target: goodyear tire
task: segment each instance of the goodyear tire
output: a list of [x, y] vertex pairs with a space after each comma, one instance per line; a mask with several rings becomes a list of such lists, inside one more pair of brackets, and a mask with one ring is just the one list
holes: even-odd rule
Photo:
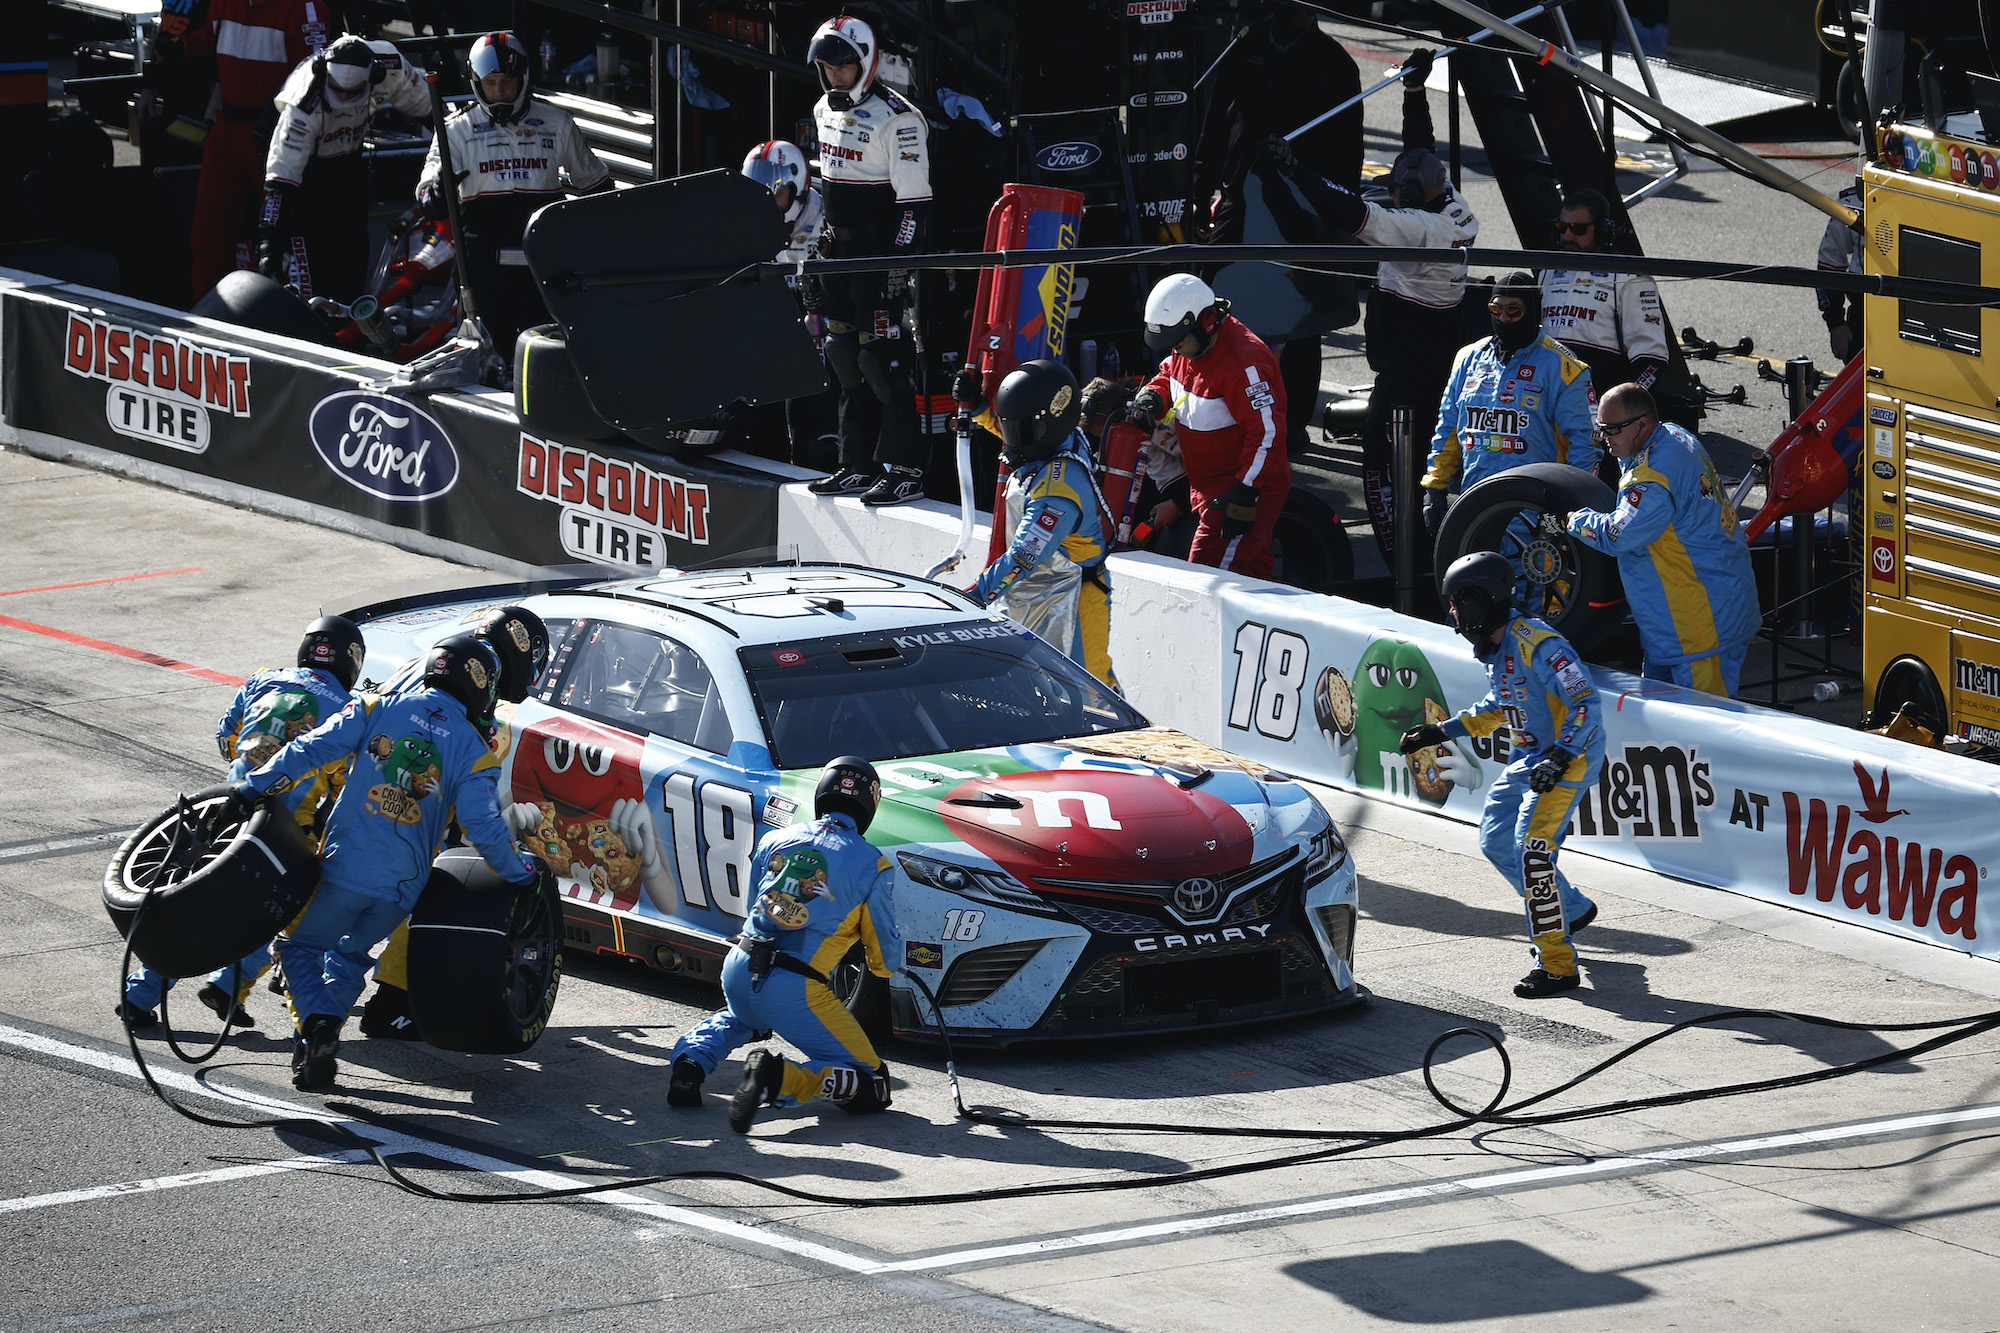
[[296, 292], [263, 274], [249, 270], [236, 270], [228, 274], [191, 309], [193, 314], [276, 335], [324, 345], [338, 345], [327, 320], [314, 311]]
[[1944, 692], [1933, 671], [1921, 658], [1905, 655], [1892, 660], [1883, 670], [1876, 684], [1873, 708], [1862, 725], [1870, 729], [1886, 726], [1899, 710], [1937, 736], [1945, 735], [1950, 718]]
[[440, 856], [409, 921], [408, 987], [412, 1012], [425, 1041], [438, 1048], [469, 1053], [512, 1055], [528, 1050], [545, 1030], [556, 1002], [561, 974], [561, 906], [551, 878], [545, 873], [533, 887], [518, 887], [501, 880], [474, 850], [454, 847]]
[[1615, 559], [1566, 536], [1544, 537], [1535, 528], [1543, 514], [1613, 509], [1616, 494], [1594, 475], [1562, 463], [1533, 463], [1485, 479], [1458, 496], [1440, 525], [1434, 557], [1439, 583], [1453, 561], [1475, 551], [1499, 551], [1524, 573], [1516, 588], [1516, 608], [1546, 621], [1583, 653], [1622, 625], [1627, 610]]
[[1274, 581], [1312, 591], [1327, 591], [1353, 580], [1354, 559], [1347, 532], [1337, 513], [1321, 497], [1308, 493], [1294, 485], [1273, 529]]
[[561, 328], [553, 323], [525, 329], [518, 336], [514, 351], [516, 410], [527, 429], [536, 434], [567, 440], [600, 441], [618, 437], [621, 432], [601, 419], [590, 405]]
[[873, 974], [867, 967], [865, 945], [857, 942], [833, 969], [828, 978], [833, 993], [855, 1019], [869, 1039], [878, 1049], [890, 1036], [887, 981]]
[[196, 793], [147, 822], [120, 846], [104, 875], [101, 898], [115, 927], [130, 940], [134, 955], [155, 972], [177, 978], [203, 975], [234, 962], [269, 940], [300, 912], [318, 882], [318, 859], [303, 832], [290, 814], [268, 798], [244, 819], [222, 819], [231, 788], [222, 784]]

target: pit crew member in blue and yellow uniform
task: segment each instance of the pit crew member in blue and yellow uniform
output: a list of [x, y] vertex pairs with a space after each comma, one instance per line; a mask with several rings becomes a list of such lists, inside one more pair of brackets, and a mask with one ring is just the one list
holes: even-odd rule
[[868, 970], [885, 979], [890, 973], [886, 958], [902, 956], [892, 894], [891, 863], [864, 839], [879, 802], [879, 779], [869, 761], [844, 755], [823, 767], [814, 795], [814, 821], [766, 834], [752, 856], [759, 896], [721, 971], [726, 1007], [685, 1034], [674, 1046], [668, 1105], [700, 1107], [702, 1084], [723, 1058], [761, 1031], [773, 1032], [804, 1053], [806, 1064], [786, 1060], [767, 1050], [754, 1051], [745, 1062], [742, 1080], [730, 1103], [730, 1127], [746, 1134], [762, 1105], [802, 1105], [821, 1098], [855, 1114], [881, 1111], [891, 1104], [887, 1069], [859, 1024], [833, 993], [826, 978], [858, 941], [864, 945]]
[[499, 877], [516, 884], [533, 881], [542, 869], [521, 854], [499, 812], [496, 788], [501, 762], [489, 744], [501, 664], [491, 648], [469, 633], [449, 637], [429, 651], [421, 689], [393, 697], [362, 694], [320, 728], [290, 743], [254, 772], [240, 759], [230, 774], [240, 797], [251, 800], [344, 758], [354, 765], [326, 823], [318, 888], [299, 919], [279, 942], [297, 1035], [292, 1062], [293, 1086], [304, 1091], [324, 1087], [334, 1081], [341, 1026], [365, 983], [371, 951], [408, 915], [428, 881], [432, 862], [454, 818]]
[[1427, 723], [1404, 733], [1402, 753], [1511, 728], [1516, 756], [1490, 787], [1482, 812], [1480, 850], [1524, 899], [1528, 932], [1539, 964], [1513, 988], [1519, 998], [1544, 998], [1581, 985], [1572, 935], [1595, 919], [1597, 908], [1571, 886], [1555, 864], [1565, 829], [1584, 791], [1595, 783], [1605, 755], [1599, 698], [1576, 650], [1544, 622], [1513, 612], [1514, 572], [1505, 558], [1489, 551], [1458, 558], [1446, 573], [1442, 587], [1449, 618], [1486, 667], [1491, 689], [1479, 703], [1440, 724]]
[[1109, 550], [1103, 502], [1096, 488], [1086, 439], [1078, 427], [1082, 403], [1073, 375], [1059, 361], [1029, 361], [1007, 375], [995, 393], [994, 414], [1002, 439], [1001, 460], [1012, 470], [1005, 493], [1005, 520], [1013, 533], [1008, 550], [990, 565], [970, 591], [988, 605], [999, 599], [1008, 616], [1063, 651], [1111, 689], [1118, 689], [1108, 649], [1110, 586], [1105, 563]]
[[1533, 462], [1568, 462], [1587, 472], [1595, 469], [1602, 452], [1592, 436], [1593, 389], [1587, 366], [1541, 329], [1540, 291], [1532, 274], [1516, 271], [1495, 286], [1489, 308], [1493, 336], [1460, 350], [1442, 401], [1424, 477], [1424, 522], [1433, 539], [1449, 503], [1449, 492], [1455, 481], [1466, 489], [1487, 477]]
[[[215, 737], [222, 759], [260, 766], [290, 741], [308, 733], [346, 707], [365, 660], [365, 647], [359, 626], [342, 616], [318, 618], [305, 629], [293, 666], [256, 673], [243, 684], [217, 723]], [[268, 943], [209, 976], [196, 997], [219, 1017], [246, 1027], [255, 1025], [242, 1003], [272, 963]], [[334, 760], [284, 791], [281, 802], [310, 836], [316, 836], [320, 800], [337, 796], [346, 774], [345, 760]], [[149, 1027], [158, 1021], [152, 1010], [175, 981], [144, 967], [126, 979], [123, 1000], [115, 1012], [136, 1028]]]
[[1626, 595], [1639, 629], [1646, 677], [1723, 695], [1735, 696], [1749, 643], [1762, 627], [1762, 615], [1749, 550], [1710, 458], [1696, 437], [1677, 425], [1660, 421], [1652, 393], [1636, 384], [1621, 384], [1605, 394], [1598, 405], [1598, 429], [1621, 467], [1618, 507], [1611, 512], [1582, 511], [1567, 517], [1569, 535], [1617, 559]]

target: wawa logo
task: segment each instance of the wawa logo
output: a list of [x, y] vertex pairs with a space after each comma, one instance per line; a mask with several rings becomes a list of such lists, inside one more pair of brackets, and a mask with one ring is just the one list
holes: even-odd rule
[[1789, 888], [1797, 896], [1813, 895], [1821, 903], [1839, 902], [1848, 909], [1924, 928], [1935, 918], [1938, 931], [1970, 941], [1976, 938], [1977, 893], [1986, 871], [1971, 856], [1899, 838], [1884, 827], [1911, 813], [1907, 808], [1891, 808], [1891, 778], [1886, 765], [1878, 778], [1860, 761], [1853, 763], [1861, 798], [1858, 808], [1841, 802], [1830, 809], [1825, 801], [1784, 792]]
[[250, 417], [250, 358], [212, 350], [188, 339], [70, 315], [65, 340], [65, 367], [71, 374], [108, 383], [105, 408], [108, 426], [117, 433], [192, 453], [204, 453], [210, 441], [210, 409], [238, 417]]

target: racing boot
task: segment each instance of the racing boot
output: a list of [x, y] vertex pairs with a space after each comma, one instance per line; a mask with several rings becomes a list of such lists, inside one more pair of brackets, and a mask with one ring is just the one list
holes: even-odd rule
[[1578, 988], [1581, 983], [1580, 974], [1556, 975], [1538, 967], [1532, 971], [1513, 987], [1516, 997], [1534, 999], [1551, 997]]
[[143, 1030], [155, 1026], [159, 1021], [157, 1014], [151, 1009], [143, 1008], [128, 1001], [122, 1001], [114, 1007], [114, 1015], [135, 1030]]
[[740, 1134], [748, 1133], [759, 1109], [775, 1100], [781, 1091], [785, 1065], [783, 1059], [772, 1052], [760, 1050], [751, 1054], [745, 1061], [741, 1084], [729, 1102], [729, 1119], [732, 1130]]
[[407, 989], [378, 982], [376, 990], [363, 1008], [360, 1023], [361, 1034], [372, 1039], [422, 1040], [422, 1035], [414, 1019]]
[[341, 1020], [332, 1015], [316, 1014], [306, 1017], [295, 1043], [292, 1061], [292, 1080], [295, 1090], [308, 1091], [333, 1085], [336, 1076]]
[[871, 490], [877, 483], [877, 478], [872, 470], [841, 467], [829, 475], [807, 485], [808, 491], [816, 496], [829, 497], [848, 495], [858, 495]]
[[243, 1007], [237, 1004], [230, 992], [212, 981], [203, 985], [197, 995], [198, 1000], [218, 1017], [226, 1026], [232, 1023], [245, 1028], [255, 1028], [256, 1022]]
[[865, 507], [881, 507], [909, 502], [923, 497], [923, 469], [890, 465], [886, 465], [880, 479], [860, 497]]
[[687, 1056], [681, 1056], [672, 1063], [670, 1084], [665, 1098], [669, 1107], [684, 1108], [700, 1108], [703, 1104], [702, 1086], [705, 1081], [705, 1072], [700, 1065]]

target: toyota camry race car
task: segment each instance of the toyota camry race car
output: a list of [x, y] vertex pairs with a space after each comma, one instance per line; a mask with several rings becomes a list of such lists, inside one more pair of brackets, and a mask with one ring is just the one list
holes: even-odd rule
[[886, 995], [855, 951], [831, 977], [837, 993], [868, 1023], [914, 1037], [937, 1032], [933, 1014], [901, 974], [925, 979], [954, 1038], [1004, 1042], [1231, 1023], [1334, 1007], [1360, 997], [1351, 971], [1357, 888], [1346, 848], [1323, 808], [1294, 781], [1149, 722], [1047, 643], [951, 589], [904, 575], [846, 567], [804, 565], [679, 574], [570, 586], [507, 585], [359, 607], [369, 649], [366, 679], [384, 681], [434, 643], [504, 601], [534, 609], [551, 631], [551, 664], [535, 692], [516, 708], [500, 708], [501, 800], [540, 808], [541, 826], [524, 840], [551, 865], [562, 889], [566, 948], [634, 958], [663, 971], [713, 980], [754, 896], [750, 860], [760, 832], [809, 818], [817, 769], [835, 755], [858, 753], [877, 764], [884, 801], [867, 837], [893, 861], [903, 953]]

